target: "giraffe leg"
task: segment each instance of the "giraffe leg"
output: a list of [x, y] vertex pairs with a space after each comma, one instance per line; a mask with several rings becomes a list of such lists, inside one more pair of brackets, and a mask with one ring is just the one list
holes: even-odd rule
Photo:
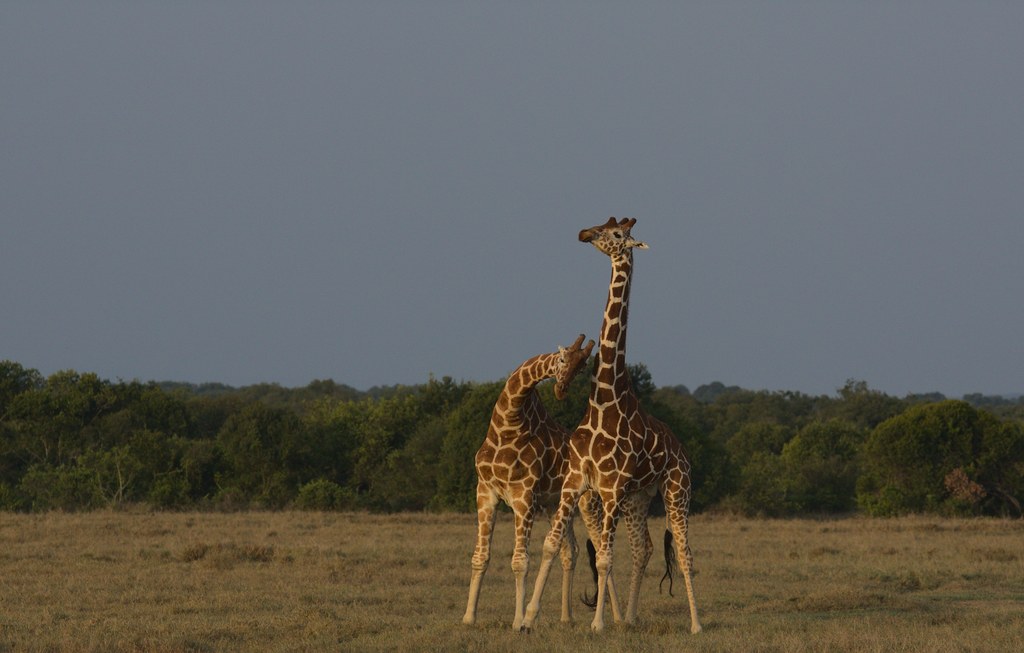
[[696, 606], [692, 580], [692, 556], [687, 538], [688, 536], [689, 480], [686, 476], [681, 480], [670, 478], [666, 482], [663, 492], [666, 510], [666, 520], [673, 535], [676, 552], [676, 557], [685, 583], [691, 618], [691, 633], [697, 634], [702, 630], [699, 620]]
[[615, 491], [602, 496], [603, 510], [601, 536], [596, 555], [596, 565], [598, 573], [598, 583], [595, 615], [590, 628], [595, 632], [601, 632], [604, 628], [604, 605], [606, 600], [607, 580], [612, 570], [612, 554], [614, 542], [615, 528], [618, 520], [622, 495], [622, 491]]
[[582, 491], [582, 477], [577, 473], [570, 473], [566, 478], [563, 484], [559, 506], [553, 517], [551, 529], [544, 541], [542, 560], [538, 572], [532, 597], [526, 609], [525, 617], [522, 624], [521, 632], [530, 632], [539, 616], [540, 603], [547, 580], [554, 558], [558, 554], [567, 530], [571, 528], [571, 523], [579, 496]]
[[[591, 543], [599, 543], [601, 530], [602, 506], [600, 498], [595, 491], [588, 491], [581, 498], [579, 504], [579, 510]], [[614, 622], [619, 623], [624, 621], [614, 584], [613, 575], [609, 574], [607, 578], [607, 588], [608, 600], [611, 606]]]
[[564, 536], [560, 552], [563, 573], [562, 584], [562, 601], [561, 622], [566, 623], [572, 622], [572, 614], [571, 601], [573, 577], [578, 552], [578, 548], [571, 521]]
[[478, 483], [477, 494], [478, 532], [477, 540], [471, 564], [472, 572], [467, 607], [462, 623], [471, 625], [475, 623], [480, 589], [483, 578], [489, 563], [491, 542], [496, 514], [495, 510], [498, 499], [497, 495], [482, 483]]
[[513, 502], [513, 506], [515, 526], [515, 542], [512, 556], [511, 565], [515, 580], [516, 594], [515, 615], [512, 628], [518, 632], [524, 619], [525, 585], [529, 567], [529, 558], [528, 549], [535, 511], [532, 492], [527, 492]]
[[636, 493], [625, 499], [622, 512], [626, 527], [632, 555], [632, 566], [630, 580], [630, 591], [626, 610], [625, 621], [628, 625], [636, 622], [641, 584], [648, 563], [653, 552], [654, 546], [647, 525], [647, 512], [649, 505], [646, 494]]

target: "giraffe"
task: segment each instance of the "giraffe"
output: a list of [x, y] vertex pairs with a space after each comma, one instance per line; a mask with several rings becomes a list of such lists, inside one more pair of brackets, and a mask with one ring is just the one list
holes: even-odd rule
[[633, 249], [647, 249], [647, 245], [630, 236], [636, 219], [609, 219], [605, 224], [580, 231], [579, 241], [590, 243], [612, 260], [612, 273], [600, 339], [598, 358], [592, 375], [590, 398], [585, 416], [569, 440], [569, 470], [563, 482], [560, 503], [544, 543], [542, 560], [521, 630], [528, 632], [534, 625], [553, 558], [572, 524], [573, 508], [585, 490], [599, 494], [603, 504], [600, 540], [595, 542], [598, 579], [596, 612], [591, 627], [598, 632], [604, 629], [603, 611], [607, 581], [611, 579], [612, 551], [616, 525], [620, 515], [625, 517], [633, 551], [633, 566], [626, 623], [635, 620], [640, 580], [653, 549], [646, 527], [646, 509], [655, 492], [660, 490], [665, 504], [667, 526], [675, 540], [676, 556], [685, 582], [689, 604], [692, 634], [700, 631], [691, 578], [692, 557], [687, 541], [687, 525], [690, 496], [690, 463], [679, 442], [666, 425], [644, 412], [632, 388], [625, 361], [628, 302], [633, 264]]
[[[489, 562], [490, 546], [498, 501], [503, 499], [514, 511], [515, 541], [511, 564], [516, 584], [516, 607], [513, 629], [520, 630], [524, 614], [525, 586], [529, 560], [527, 549], [535, 515], [540, 509], [552, 510], [556, 506], [568, 460], [567, 452], [568, 432], [547, 414], [534, 388], [541, 381], [554, 377], [556, 381], [554, 391], [557, 399], [564, 399], [569, 384], [586, 363], [595, 344], [593, 340], [581, 348], [585, 336], [581, 334], [570, 347], [528, 359], [510, 375], [494, 407], [487, 435], [475, 458], [478, 481], [477, 492], [478, 536], [472, 560], [472, 573], [467, 607], [463, 620], [466, 625], [475, 623], [481, 583]], [[562, 621], [571, 621], [571, 586], [576, 557], [576, 541], [570, 534], [568, 541], [561, 544], [563, 573]], [[592, 537], [599, 535], [600, 500], [592, 493], [581, 501], [584, 520]], [[614, 613], [619, 613], [613, 587], [608, 590]]]

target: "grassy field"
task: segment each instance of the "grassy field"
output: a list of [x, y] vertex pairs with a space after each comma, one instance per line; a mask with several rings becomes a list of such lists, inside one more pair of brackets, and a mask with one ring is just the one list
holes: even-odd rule
[[[611, 626], [600, 636], [589, 632], [590, 612], [580, 605], [573, 625], [558, 624], [558, 574], [553, 574], [538, 628], [528, 636], [510, 632], [514, 591], [509, 567], [511, 527], [509, 514], [500, 515], [491, 566], [484, 582], [477, 626], [462, 626], [476, 518], [469, 515], [391, 515], [297, 513], [180, 514], [108, 513], [17, 515], [0, 513], [0, 651], [708, 651], [1024, 651], [1024, 521], [917, 518], [764, 521], [697, 515], [692, 521], [697, 599], [705, 632], [690, 636], [684, 588], [677, 583], [675, 599], [657, 591], [664, 564], [657, 555], [649, 566], [640, 607], [640, 624], [632, 628]], [[615, 560], [619, 587], [627, 587], [628, 547], [621, 537]], [[531, 546], [534, 573], [545, 528], [540, 527]], [[590, 584], [583, 561], [577, 571], [576, 594]], [[650, 520], [658, 543], [663, 521]]]

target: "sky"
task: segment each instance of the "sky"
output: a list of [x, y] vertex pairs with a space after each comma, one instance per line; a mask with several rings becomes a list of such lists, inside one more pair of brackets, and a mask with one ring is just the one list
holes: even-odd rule
[[577, 240], [578, 231], [616, 217], [636, 217], [633, 235], [651, 248], [636, 252], [626, 359], [647, 365], [656, 386], [723, 384], [830, 395], [852, 378], [887, 393], [1024, 394], [1024, 38], [1024, 3], [1002, 2], [447, 2], [37, 2], [0, 3], [0, 356], [45, 374], [71, 369], [115, 380], [305, 384], [327, 378], [356, 387], [424, 383], [432, 376], [467, 381], [499, 381], [527, 358], [599, 333], [610, 274], [609, 258]]

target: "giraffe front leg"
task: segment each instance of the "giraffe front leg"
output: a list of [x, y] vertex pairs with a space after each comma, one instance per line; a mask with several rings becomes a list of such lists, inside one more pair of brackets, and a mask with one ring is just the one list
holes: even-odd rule
[[559, 506], [552, 520], [552, 527], [544, 542], [542, 560], [538, 571], [532, 598], [527, 606], [524, 620], [520, 632], [530, 632], [535, 624], [539, 614], [541, 600], [554, 558], [559, 552], [566, 532], [571, 526], [571, 522], [578, 498], [581, 491], [582, 478], [577, 474], [569, 474], [563, 484], [563, 488]]
[[529, 558], [528, 549], [535, 512], [532, 494], [528, 492], [514, 502], [513, 507], [515, 519], [515, 541], [511, 564], [512, 569], [515, 580], [516, 594], [515, 615], [512, 627], [515, 631], [520, 630], [524, 619], [525, 585], [529, 568]]
[[602, 496], [603, 508], [602, 528], [600, 539], [596, 554], [596, 566], [598, 574], [598, 580], [597, 595], [594, 618], [590, 628], [595, 632], [601, 632], [604, 628], [603, 610], [606, 599], [607, 582], [612, 570], [612, 555], [616, 525], [619, 515], [621, 492]]
[[472, 571], [467, 607], [463, 620], [464, 624], [471, 625], [475, 623], [481, 584], [489, 562], [491, 541], [496, 513], [497, 496], [482, 484], [478, 484], [477, 495], [478, 525], [478, 536], [471, 563]]

